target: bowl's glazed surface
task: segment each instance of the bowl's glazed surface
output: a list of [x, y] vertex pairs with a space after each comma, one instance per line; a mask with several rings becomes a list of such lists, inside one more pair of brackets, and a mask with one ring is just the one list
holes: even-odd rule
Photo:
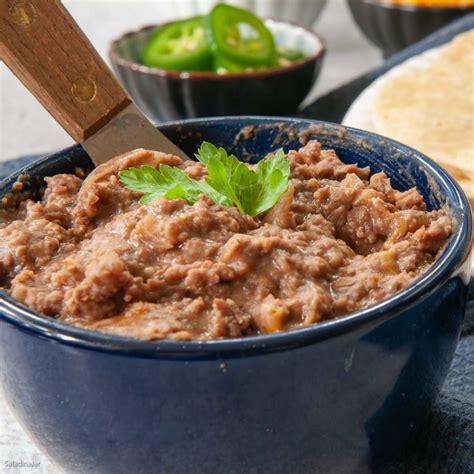
[[399, 4], [374, 0], [347, 0], [351, 12], [356, 22], [366, 37], [383, 51], [385, 58], [415, 43], [451, 22], [465, 15], [474, 11], [474, 7], [463, 6], [439, 7], [418, 6], [407, 4]]
[[[456, 223], [454, 235], [433, 267], [409, 287], [384, 302], [353, 315], [291, 332], [233, 340], [179, 342], [175, 341], [144, 342], [85, 331], [26, 310], [0, 291], [0, 368], [2, 388], [13, 413], [43, 451], [67, 472], [127, 473], [132, 472], [213, 473], [366, 472], [383, 469], [384, 460], [416, 431], [444, 381], [458, 341], [466, 301], [469, 270], [468, 257], [471, 222], [467, 201], [453, 181], [436, 164], [403, 145], [367, 133], [318, 122], [248, 117], [190, 121], [166, 125], [160, 129], [191, 155], [204, 139], [233, 150], [237, 155], [249, 160], [283, 146], [285, 150], [299, 146], [299, 138], [318, 138], [326, 148], [334, 148], [343, 160], [371, 166], [373, 171], [386, 170], [396, 188], [403, 189], [416, 185], [431, 209], [446, 204], [452, 209]], [[32, 176], [37, 188], [43, 176], [71, 171], [76, 166], [93, 167], [88, 157], [79, 146], [45, 158], [20, 172]], [[15, 175], [0, 184], [0, 196], [11, 188]], [[238, 138], [243, 126], [245, 134], [249, 139]]]

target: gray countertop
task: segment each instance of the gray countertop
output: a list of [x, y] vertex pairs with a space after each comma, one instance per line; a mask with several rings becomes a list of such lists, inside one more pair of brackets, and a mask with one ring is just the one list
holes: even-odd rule
[[[0, 160], [5, 160], [27, 154], [35, 154], [58, 149], [72, 144], [72, 140], [38, 104], [28, 91], [22, 86], [4, 65], [0, 63], [0, 102], [1, 106], [0, 145]], [[342, 84], [381, 63], [382, 59], [380, 53], [366, 41], [353, 22], [344, 0], [330, 0], [316, 23], [316, 31], [324, 38], [327, 48], [325, 63], [317, 84], [310, 97], [314, 98]], [[152, 1], [90, 1], [65, 0], [64, 3], [101, 54], [105, 57], [109, 42], [122, 32], [155, 21], [157, 22], [168, 17], [163, 15], [164, 3], [169, 8], [173, 2], [168, 0]], [[0, 472], [17, 473], [58, 473], [58, 468], [52, 465], [44, 454], [39, 452], [33, 445], [19, 423], [15, 421], [0, 395]], [[12, 461], [21, 462], [36, 462], [37, 467], [23, 467], [19, 468], [7, 467]]]

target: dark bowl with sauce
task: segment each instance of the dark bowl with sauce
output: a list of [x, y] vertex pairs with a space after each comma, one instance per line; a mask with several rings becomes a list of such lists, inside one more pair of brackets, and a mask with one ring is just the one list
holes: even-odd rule
[[[293, 331], [237, 339], [202, 341], [139, 341], [81, 329], [41, 315], [15, 302], [7, 293], [0, 292], [0, 373], [5, 399], [18, 421], [50, 459], [67, 472], [130, 473], [168, 472], [233, 473], [383, 472], [384, 464], [419, 429], [447, 374], [459, 337], [467, 298], [470, 264], [471, 216], [467, 199], [449, 175], [425, 156], [399, 143], [363, 131], [307, 120], [240, 117], [169, 123], [159, 128], [191, 155], [203, 139], [222, 146], [247, 159], [261, 157], [273, 149], [299, 147], [299, 139], [318, 138], [325, 148], [334, 148], [343, 161], [372, 167], [373, 172], [386, 171], [396, 189], [404, 190], [416, 185], [430, 209], [448, 205], [455, 221], [454, 232], [436, 263], [410, 286], [384, 301], [357, 313]], [[91, 160], [79, 145], [38, 161], [0, 183], [0, 197], [10, 191], [19, 174], [31, 177], [23, 191], [39, 192], [45, 176], [71, 171], [77, 166], [92, 169]], [[236, 138], [244, 128], [246, 139]]]
[[302, 51], [305, 57], [286, 66], [276, 67], [248, 72], [221, 74], [210, 72], [180, 72], [144, 66], [141, 62], [142, 52], [150, 37], [160, 25], [147, 26], [139, 30], [126, 33], [112, 43], [109, 52], [109, 57], [113, 70], [135, 102], [148, 117], [157, 123], [173, 120], [201, 117], [250, 114], [259, 115], [277, 115], [294, 114], [310, 92], [317, 79], [323, 62], [325, 47], [322, 39], [313, 31], [301, 26], [287, 22], [272, 20], [265, 20], [266, 25], [274, 35], [277, 45]]
[[383, 51], [384, 56], [388, 57], [425, 37], [449, 23], [465, 15], [474, 11], [474, 7], [465, 5], [441, 7], [407, 4], [398, 4], [385, 0], [347, 0], [352, 16], [366, 37]]

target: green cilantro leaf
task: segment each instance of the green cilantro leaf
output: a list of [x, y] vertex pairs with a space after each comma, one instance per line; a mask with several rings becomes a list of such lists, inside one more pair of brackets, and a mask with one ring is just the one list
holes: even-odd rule
[[163, 164], [161, 164], [158, 170], [152, 167], [146, 165], [139, 168], [131, 168], [121, 171], [119, 174], [120, 182], [129, 189], [137, 192], [144, 193], [140, 200], [141, 204], [147, 204], [158, 198], [177, 199], [183, 199], [189, 204], [194, 204], [199, 198], [200, 194], [205, 194], [218, 204], [229, 207], [232, 203], [209, 186], [204, 182], [194, 180], [188, 176], [178, 168]]
[[255, 213], [259, 214], [272, 208], [277, 203], [280, 198], [288, 189], [288, 182], [290, 174], [290, 170], [289, 163], [284, 154], [283, 150], [279, 149], [277, 153], [269, 158], [262, 160], [257, 164], [256, 171], [260, 184], [261, 182], [260, 192], [255, 201]]
[[255, 171], [232, 155], [228, 156], [226, 151], [222, 148], [217, 149], [212, 143], [204, 142], [195, 156], [201, 162], [207, 166], [208, 174], [206, 181], [211, 187], [228, 198], [237, 206], [241, 213], [254, 217], [272, 208], [287, 189], [290, 172], [289, 164], [282, 150], [258, 163]]
[[218, 148], [209, 142], [204, 142], [199, 149], [196, 158], [206, 166], [208, 174], [204, 181], [197, 181], [191, 178], [178, 168], [162, 164], [158, 170], [149, 166], [143, 166], [139, 168], [130, 168], [119, 173], [120, 180], [124, 186], [134, 191], [143, 193], [140, 203], [147, 204], [158, 198], [177, 199], [183, 199], [189, 204], [194, 204], [201, 194], [205, 194], [216, 203], [227, 207], [235, 205], [241, 213], [255, 217], [273, 207], [287, 190], [290, 171], [289, 164], [282, 150], [258, 163], [254, 169], [239, 161], [234, 155], [230, 155], [222, 148]]
[[211, 143], [207, 142], [203, 142], [198, 150], [198, 153], [194, 156], [201, 162], [207, 166], [208, 162], [210, 158], [215, 158], [221, 161], [226, 162], [230, 158], [235, 158], [232, 154], [229, 158], [226, 151], [222, 147], [218, 149], [216, 146]]

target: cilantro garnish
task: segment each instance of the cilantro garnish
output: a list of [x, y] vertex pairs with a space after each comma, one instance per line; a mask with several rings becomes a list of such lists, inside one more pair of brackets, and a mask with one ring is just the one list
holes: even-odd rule
[[133, 167], [120, 172], [119, 177], [123, 185], [133, 191], [144, 193], [140, 200], [141, 204], [147, 204], [158, 198], [177, 199], [183, 199], [189, 204], [194, 204], [198, 199], [201, 194], [205, 194], [218, 204], [225, 206], [230, 206], [231, 202], [202, 181], [197, 181], [191, 178], [178, 168], [163, 164], [161, 164], [158, 170], [150, 166], [143, 166], [139, 168]]
[[140, 203], [146, 204], [158, 198], [177, 199], [183, 199], [189, 204], [195, 203], [201, 194], [205, 194], [216, 203], [228, 207], [235, 205], [241, 213], [254, 217], [272, 208], [287, 189], [290, 172], [289, 164], [282, 150], [258, 163], [254, 170], [247, 165], [241, 162], [234, 156], [229, 154], [222, 148], [218, 148], [208, 142], [204, 142], [199, 149], [196, 158], [206, 166], [208, 174], [204, 181], [196, 181], [177, 168], [162, 164], [158, 170], [149, 166], [143, 166], [139, 168], [130, 168], [119, 173], [120, 180], [128, 189], [143, 193]]

